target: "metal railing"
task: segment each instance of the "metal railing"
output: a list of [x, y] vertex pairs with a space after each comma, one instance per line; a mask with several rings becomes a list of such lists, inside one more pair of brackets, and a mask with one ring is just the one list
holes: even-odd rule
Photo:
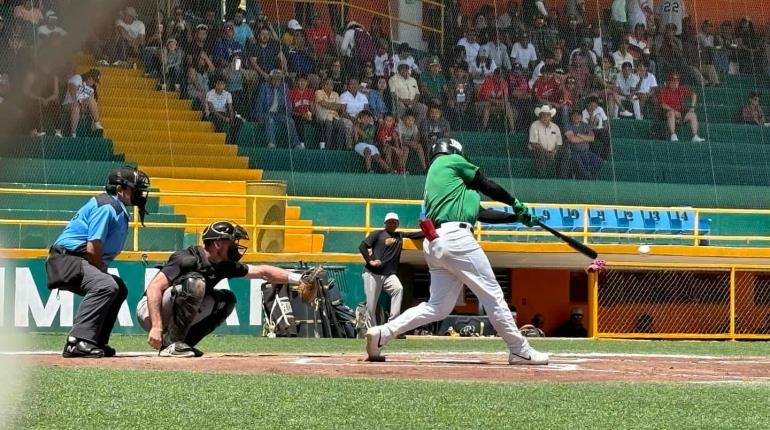
[[[531, 203], [530, 206], [538, 208], [548, 208], [573, 209], [581, 212], [581, 224], [563, 234], [579, 238], [588, 245], [593, 238], [628, 239], [667, 239], [678, 242], [683, 241], [697, 247], [705, 240], [718, 241], [727, 241], [766, 242], [770, 241], [770, 236], [754, 235], [729, 235], [705, 234], [700, 230], [699, 221], [709, 214], [750, 215], [770, 215], [770, 210], [724, 209], [681, 207], [662, 207], [617, 205], [543, 204]], [[197, 201], [205, 204], [206, 200], [219, 198], [242, 199], [252, 220], [256, 220], [260, 202], [266, 201], [305, 202], [339, 204], [364, 205], [364, 223], [356, 225], [303, 225], [263, 224], [255, 222], [243, 223], [243, 227], [249, 229], [255, 238], [259, 230], [311, 230], [317, 233], [344, 232], [360, 232], [364, 236], [376, 228], [372, 224], [372, 206], [403, 205], [419, 207], [423, 201], [409, 199], [355, 198], [311, 197], [297, 196], [200, 192], [152, 191], [151, 197], [194, 197]], [[686, 211], [693, 214], [692, 232], [678, 234], [670, 233], [638, 233], [591, 231], [590, 210], [600, 210], [613, 209], [635, 211]], [[0, 188], [0, 194], [48, 195], [93, 196], [98, 190]], [[497, 236], [520, 237], [551, 236], [548, 232], [536, 229], [516, 230], [489, 230], [478, 222], [474, 230], [477, 239]], [[64, 225], [68, 221], [28, 219], [8, 219], [0, 219], [0, 225], [37, 225], [41, 226]], [[195, 228], [201, 230], [208, 224], [183, 222], [156, 222], [145, 222], [145, 227], [149, 230], [156, 228]], [[139, 237], [142, 232], [138, 218], [138, 211], [135, 207], [133, 216], [130, 226], [133, 230], [133, 251], [139, 251]], [[417, 224], [404, 221], [404, 231], [416, 231], [405, 227]], [[487, 201], [484, 206], [502, 206], [504, 205]]]

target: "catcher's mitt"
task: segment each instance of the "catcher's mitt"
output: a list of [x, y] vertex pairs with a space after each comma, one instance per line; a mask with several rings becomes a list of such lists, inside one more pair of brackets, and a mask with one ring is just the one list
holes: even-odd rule
[[323, 271], [322, 265], [311, 267], [302, 272], [300, 283], [296, 286], [301, 299], [305, 303], [311, 303], [317, 296], [318, 290], [320, 287], [320, 277]]

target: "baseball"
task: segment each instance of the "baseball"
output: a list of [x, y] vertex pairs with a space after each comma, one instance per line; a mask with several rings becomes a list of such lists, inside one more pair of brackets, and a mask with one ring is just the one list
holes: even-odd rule
[[649, 245], [643, 244], [645, 245], [640, 245], [638, 248], [638, 253], [643, 254], [647, 254], [651, 251], [651, 247]]

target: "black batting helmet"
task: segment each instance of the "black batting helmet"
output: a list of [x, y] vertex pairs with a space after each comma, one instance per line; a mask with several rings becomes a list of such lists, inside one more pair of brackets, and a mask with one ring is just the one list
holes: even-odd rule
[[463, 147], [461, 143], [455, 139], [449, 138], [443, 138], [433, 143], [431, 147], [430, 158], [432, 159], [440, 154], [455, 154], [464, 155], [463, 151]]

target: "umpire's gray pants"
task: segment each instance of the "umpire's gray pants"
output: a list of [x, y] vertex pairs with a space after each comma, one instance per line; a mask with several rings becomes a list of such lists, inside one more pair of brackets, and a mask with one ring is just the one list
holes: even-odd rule
[[82, 262], [83, 278], [81, 284], [67, 288], [72, 292], [83, 297], [82, 301], [73, 322], [73, 326], [69, 335], [87, 341], [99, 346], [106, 345], [109, 341], [110, 335], [118, 315], [119, 310], [122, 304], [127, 298], [128, 292], [126, 285], [119, 277], [101, 271], [83, 258]]
[[403, 288], [398, 277], [394, 274], [390, 275], [380, 275], [372, 273], [365, 269], [362, 275], [366, 301], [367, 317], [371, 325], [376, 325], [376, 311], [380, 294], [383, 290], [391, 297], [389, 321], [400, 314], [401, 310], [402, 296]]

